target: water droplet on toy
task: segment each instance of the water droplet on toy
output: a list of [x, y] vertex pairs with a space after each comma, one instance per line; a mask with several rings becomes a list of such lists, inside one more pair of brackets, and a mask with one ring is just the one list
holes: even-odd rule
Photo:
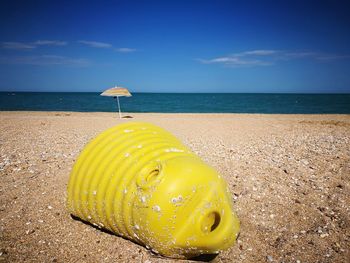
[[160, 212], [161, 210], [161, 208], [157, 205], [155, 205], [155, 207], [154, 205], [152, 209], [156, 212]]
[[183, 152], [185, 151], [175, 148], [169, 148], [164, 150], [166, 151], [164, 152]]
[[171, 200], [172, 203], [175, 204], [182, 201], [183, 199], [181, 195], [177, 196], [179, 197], [173, 197]]

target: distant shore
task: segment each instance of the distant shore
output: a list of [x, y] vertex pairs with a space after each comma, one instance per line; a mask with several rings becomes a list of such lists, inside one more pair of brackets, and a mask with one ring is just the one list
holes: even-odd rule
[[346, 262], [350, 259], [349, 242], [350, 226], [349, 211], [350, 193], [350, 114], [271, 114], [143, 113], [123, 113], [127, 118], [119, 119], [118, 113], [96, 112], [85, 112], [0, 111], [0, 173], [2, 181], [0, 192], [1, 262], [22, 262], [26, 260], [41, 262], [74, 262], [78, 261], [93, 262], [174, 262], [153, 254], [144, 247], [122, 238], [104, 232], [72, 218], [65, 209], [66, 186], [72, 166], [84, 145], [102, 131], [117, 124], [130, 121], [142, 121], [154, 123], [168, 130], [226, 178], [234, 203], [234, 209], [241, 221], [241, 232], [237, 244], [217, 256], [218, 262], [264, 262], [271, 259], [275, 262]]

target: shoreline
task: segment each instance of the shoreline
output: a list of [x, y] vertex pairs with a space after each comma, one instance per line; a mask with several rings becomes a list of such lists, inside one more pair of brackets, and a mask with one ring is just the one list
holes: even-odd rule
[[[155, 114], [164, 115], [203, 115], [254, 115], [252, 116], [261, 115], [265, 115], [298, 116], [338, 116], [336, 115], [345, 116], [350, 116], [350, 113], [228, 113], [222, 112], [220, 113], [214, 112], [160, 112], [122, 112], [122, 115], [146, 115], [150, 114], [155, 115]], [[82, 114], [109, 114], [113, 115], [114, 113], [118, 118], [118, 112], [91, 111], [49, 111], [37, 110], [39, 111], [33, 110], [0, 110], [0, 114], [12, 114], [29, 113], [36, 114], [55, 113], [59, 113]]]
[[349, 216], [350, 190], [350, 114], [250, 114], [212, 113], [208, 114], [178, 113], [123, 113], [124, 117], [131, 114], [132, 119], [119, 119], [117, 112], [88, 112], [0, 111], [0, 173], [2, 180], [0, 191], [1, 262], [22, 262], [26, 260], [41, 262], [74, 262], [80, 260], [90, 262], [112, 261], [117, 262], [187, 262], [183, 260], [173, 260], [157, 256], [144, 247], [112, 234], [106, 233], [71, 217], [65, 206], [66, 187], [71, 169], [83, 147], [100, 132], [117, 124], [132, 121], [151, 122], [171, 132], [203, 160], [217, 170], [227, 181], [234, 204], [233, 208], [241, 222], [241, 233], [235, 246], [217, 255], [216, 262], [263, 262], [271, 258], [277, 262], [318, 262], [347, 262], [350, 258], [350, 239], [350, 220]]

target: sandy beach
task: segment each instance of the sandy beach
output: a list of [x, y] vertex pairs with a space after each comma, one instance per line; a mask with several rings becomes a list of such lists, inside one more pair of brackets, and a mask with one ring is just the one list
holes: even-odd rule
[[143, 114], [128, 113], [133, 119], [118, 119], [116, 113], [36, 112], [0, 112], [0, 173], [1, 177], [0, 198], [0, 249], [0, 262], [187, 262], [161, 257], [152, 253], [144, 247], [122, 238], [100, 230], [71, 217], [65, 208], [66, 188], [70, 172], [79, 153], [87, 142], [104, 130], [120, 123], [131, 121], [146, 121], [160, 126], [171, 132], [209, 164], [219, 171], [228, 182], [234, 204], [234, 209], [241, 221], [241, 232], [236, 245], [214, 258], [212, 262], [350, 262], [350, 115], [283, 115], [239, 114]]

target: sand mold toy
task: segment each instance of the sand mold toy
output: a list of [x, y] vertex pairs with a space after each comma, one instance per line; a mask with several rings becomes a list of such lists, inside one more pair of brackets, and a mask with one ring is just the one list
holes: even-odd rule
[[100, 134], [85, 147], [76, 162], [71, 173], [68, 185], [67, 207], [72, 214], [84, 220], [141, 244], [155, 252], [165, 256], [176, 258], [189, 258], [203, 254], [216, 253], [233, 245], [239, 232], [239, 222], [232, 209], [231, 195], [225, 182], [217, 172], [186, 147], [175, 137], [163, 129], [148, 123], [128, 122], [109, 129]]

